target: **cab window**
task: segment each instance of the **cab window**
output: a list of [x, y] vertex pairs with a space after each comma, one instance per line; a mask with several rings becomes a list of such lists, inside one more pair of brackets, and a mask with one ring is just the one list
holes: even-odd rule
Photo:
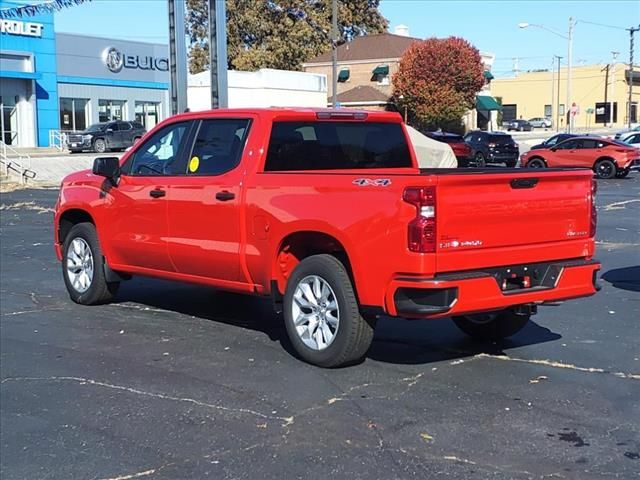
[[125, 166], [123, 170], [131, 175], [143, 176], [170, 175], [182, 172], [175, 172], [171, 167], [174, 163], [179, 164], [178, 160], [186, 135], [188, 128], [188, 122], [181, 122], [166, 126], [157, 132], [137, 148], [135, 152]]
[[201, 121], [187, 165], [187, 175], [219, 175], [234, 169], [239, 163], [249, 128], [249, 119], [210, 119]]

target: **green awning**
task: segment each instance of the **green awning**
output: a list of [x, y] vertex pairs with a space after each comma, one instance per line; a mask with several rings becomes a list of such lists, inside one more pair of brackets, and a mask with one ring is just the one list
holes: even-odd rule
[[486, 70], [488, 71], [484, 71], [484, 78], [489, 81], [494, 79], [494, 78], [493, 74], [490, 71]]
[[477, 95], [476, 98], [476, 109], [479, 110], [489, 111], [494, 110], [502, 110], [501, 106], [493, 97], [486, 95]]
[[373, 75], [388, 75], [389, 73], [389, 66], [387, 65], [379, 65], [372, 71]]
[[340, 82], [344, 82], [348, 80], [350, 76], [350, 72], [349, 69], [341, 69], [338, 75], [338, 81]]

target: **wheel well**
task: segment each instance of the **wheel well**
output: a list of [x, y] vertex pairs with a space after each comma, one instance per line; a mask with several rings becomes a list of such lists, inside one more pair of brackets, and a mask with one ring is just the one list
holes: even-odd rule
[[282, 240], [274, 260], [273, 271], [273, 278], [277, 287], [277, 292], [273, 290], [272, 294], [284, 294], [286, 287], [287, 280], [297, 265], [304, 259], [310, 256], [320, 254], [330, 254], [339, 260], [345, 267], [354, 285], [352, 268], [345, 248], [338, 240], [330, 235], [324, 233], [312, 231], [306, 231], [302, 232], [297, 232], [289, 235]]
[[59, 221], [58, 232], [59, 233], [58, 237], [60, 244], [63, 244], [69, 232], [75, 224], [87, 222], [95, 225], [95, 223], [90, 215], [86, 211], [78, 209], [71, 209], [63, 213]]
[[617, 169], [617, 165], [614, 159], [610, 157], [605, 156], [599, 158], [594, 162], [593, 167], [594, 169], [599, 162], [604, 160], [608, 160], [614, 163], [614, 165]]

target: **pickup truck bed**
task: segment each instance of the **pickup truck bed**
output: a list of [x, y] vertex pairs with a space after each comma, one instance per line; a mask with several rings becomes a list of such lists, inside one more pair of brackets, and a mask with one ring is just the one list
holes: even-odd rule
[[281, 311], [294, 348], [303, 359], [321, 366], [339, 366], [361, 359], [369, 347], [378, 314], [424, 319], [451, 316], [462, 331], [480, 338], [499, 338], [517, 333], [541, 304], [594, 294], [598, 263], [594, 261], [595, 185], [589, 170], [452, 169], [420, 171], [399, 114], [322, 110], [224, 110], [180, 115], [166, 121], [147, 134], [122, 160], [97, 159], [93, 171], [74, 174], [64, 180], [56, 210], [56, 250], [72, 300], [87, 305], [111, 300], [120, 281], [137, 274], [210, 285], [214, 287], [272, 297]]

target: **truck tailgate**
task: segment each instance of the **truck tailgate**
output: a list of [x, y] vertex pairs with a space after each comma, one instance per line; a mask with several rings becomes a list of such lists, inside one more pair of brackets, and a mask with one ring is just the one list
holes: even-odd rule
[[438, 175], [436, 206], [437, 257], [436, 266], [438, 272], [447, 272], [526, 262], [537, 262], [558, 259], [578, 258], [588, 256], [591, 218], [591, 193], [593, 173], [587, 170], [549, 170], [532, 172], [522, 169], [496, 170], [496, 173], [479, 170], [459, 171]]

